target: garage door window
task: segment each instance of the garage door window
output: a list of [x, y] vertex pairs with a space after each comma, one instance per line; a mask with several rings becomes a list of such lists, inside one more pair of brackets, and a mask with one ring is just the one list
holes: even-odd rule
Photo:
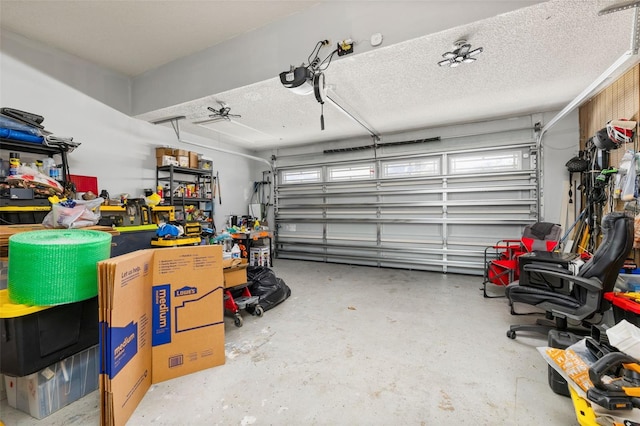
[[483, 172], [514, 171], [522, 170], [522, 154], [520, 150], [503, 152], [479, 152], [467, 154], [460, 154], [449, 156], [449, 172], [452, 174], [463, 174]]
[[431, 176], [440, 174], [440, 158], [423, 158], [425, 159], [413, 160], [408, 160], [388, 162], [383, 163], [383, 178], [389, 178], [411, 177], [420, 176]]
[[329, 181], [346, 181], [367, 179], [371, 179], [375, 177], [375, 168], [374, 164], [365, 164], [367, 165], [349, 166], [329, 167], [328, 171], [329, 177]]
[[321, 169], [308, 169], [306, 170], [294, 170], [282, 171], [281, 177], [284, 184], [306, 183], [317, 182], [321, 181]]

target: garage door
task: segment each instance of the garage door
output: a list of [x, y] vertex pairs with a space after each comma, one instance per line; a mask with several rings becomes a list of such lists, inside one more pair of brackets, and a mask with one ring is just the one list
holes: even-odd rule
[[[392, 154], [382, 154], [380, 149], [369, 148], [372, 152], [360, 154], [361, 157], [374, 156], [374, 158], [335, 159], [335, 151], [325, 153], [320, 161], [277, 167], [275, 188], [276, 252], [278, 258], [310, 260], [387, 267], [394, 267], [481, 275], [483, 271], [483, 249], [501, 238], [519, 237], [524, 226], [537, 221], [539, 204], [538, 171], [538, 154], [532, 132], [527, 130], [528, 140], [487, 146], [490, 135], [474, 146], [468, 146], [463, 149], [435, 152], [427, 141], [416, 150], [398, 152], [398, 146]], [[503, 134], [493, 140], [505, 139]]]

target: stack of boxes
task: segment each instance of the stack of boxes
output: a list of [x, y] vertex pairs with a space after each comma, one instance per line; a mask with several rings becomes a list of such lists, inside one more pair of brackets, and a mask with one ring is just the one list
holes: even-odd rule
[[11, 303], [7, 289], [1, 289], [0, 294], [0, 373], [4, 375], [4, 381], [8, 404], [12, 407], [27, 413], [36, 418], [41, 419], [82, 397], [98, 389], [99, 358], [98, 343], [98, 296], [83, 301], [53, 306], [33, 306]]
[[158, 167], [171, 165], [179, 167], [210, 170], [212, 167], [212, 160], [202, 156], [201, 154], [183, 149], [179, 149], [170, 147], [156, 147], [156, 163]]
[[[9, 406], [25, 412], [38, 419], [43, 418], [84, 396], [98, 389], [99, 359], [98, 296], [92, 297], [81, 301], [50, 306], [31, 306], [12, 302], [7, 288], [8, 262], [7, 258], [0, 260], [0, 335], [0, 377], [4, 375], [3, 382]], [[35, 226], [0, 226], [0, 256], [8, 255], [9, 236], [22, 232], [33, 231]]]

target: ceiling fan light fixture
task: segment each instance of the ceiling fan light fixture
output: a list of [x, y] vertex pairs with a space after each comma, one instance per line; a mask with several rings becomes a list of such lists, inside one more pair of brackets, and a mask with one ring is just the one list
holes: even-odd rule
[[471, 57], [477, 55], [483, 51], [482, 47], [471, 50], [471, 45], [466, 40], [462, 39], [454, 42], [454, 47], [452, 51], [443, 53], [442, 56], [446, 60], [439, 61], [437, 65], [441, 66], [458, 67], [462, 63], [473, 63], [476, 59]]

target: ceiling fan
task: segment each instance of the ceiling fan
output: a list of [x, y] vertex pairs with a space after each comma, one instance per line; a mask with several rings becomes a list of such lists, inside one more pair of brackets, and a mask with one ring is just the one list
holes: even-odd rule
[[213, 120], [207, 120], [210, 122], [222, 120], [231, 121], [231, 118], [241, 118], [241, 115], [237, 114], [231, 114], [230, 112], [231, 108], [225, 103], [221, 101], [216, 101], [220, 104], [220, 108], [216, 109], [212, 107], [207, 107], [208, 110], [213, 113], [208, 116]]
[[462, 63], [470, 63], [476, 61], [476, 58], [472, 57], [484, 51], [482, 47], [471, 50], [471, 45], [466, 40], [462, 39], [455, 42], [453, 50], [449, 52], [446, 52], [442, 55], [445, 59], [438, 62], [439, 67], [440, 66], [458, 67]]

